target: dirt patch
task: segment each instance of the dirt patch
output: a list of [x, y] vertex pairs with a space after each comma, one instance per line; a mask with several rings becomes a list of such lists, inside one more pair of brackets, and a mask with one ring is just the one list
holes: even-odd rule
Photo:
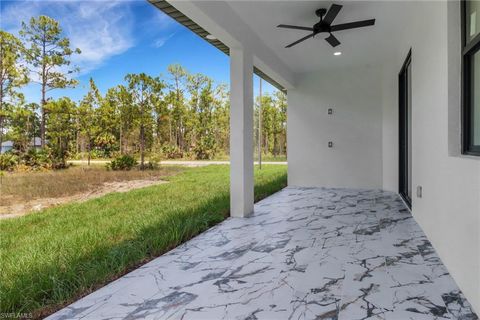
[[0, 206], [0, 219], [6, 219], [21, 216], [26, 214], [40, 211], [44, 209], [67, 203], [81, 202], [100, 197], [113, 192], [126, 192], [132, 190], [160, 184], [168, 183], [168, 181], [160, 180], [131, 180], [127, 181], [122, 181], [106, 182], [102, 185], [93, 189], [92, 191], [80, 193], [74, 195], [54, 198], [40, 198], [27, 201], [20, 200], [11, 195], [4, 196], [5, 203], [9, 203], [9, 205]]

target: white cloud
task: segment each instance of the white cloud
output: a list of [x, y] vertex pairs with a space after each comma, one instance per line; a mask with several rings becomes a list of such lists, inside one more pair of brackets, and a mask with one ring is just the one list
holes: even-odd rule
[[160, 37], [154, 40], [153, 45], [155, 48], [159, 48], [163, 46], [175, 33], [172, 33], [172, 34], [165, 36]]
[[66, 36], [70, 38], [72, 47], [81, 49], [82, 53], [72, 57], [73, 64], [79, 66], [83, 74], [88, 72], [98, 67], [110, 57], [123, 53], [135, 44], [133, 33], [134, 16], [131, 10], [131, 2], [117, 1], [26, 1], [11, 2], [2, 9], [2, 28], [16, 34], [21, 27], [21, 21], [27, 22], [31, 17], [43, 14], [48, 15], [58, 20]]
[[127, 4], [120, 2], [108, 3], [110, 4], [101, 3], [100, 5], [89, 3], [89, 6], [81, 6], [80, 15], [76, 20], [74, 16], [75, 24], [71, 23], [67, 25], [65, 30], [70, 36], [72, 45], [81, 49], [82, 53], [75, 58], [74, 62], [79, 65], [84, 73], [96, 68], [109, 58], [115, 55], [121, 54], [133, 46], [135, 42], [132, 33], [133, 16]]
[[[148, 5], [150, 10], [144, 10], [145, 0], [32, 0], [0, 0], [2, 3], [0, 7], [0, 28], [17, 35], [23, 21], [28, 22], [30, 18], [42, 15], [47, 15], [59, 21], [64, 33], [70, 39], [72, 48], [81, 48], [82, 54], [72, 56], [72, 64], [81, 67], [80, 75], [85, 75], [105, 64], [112, 57], [120, 55], [144, 40], [146, 45], [151, 45], [159, 48], [174, 35], [178, 27], [174, 20], [164, 14], [152, 5]], [[40, 91], [37, 84], [31, 83], [22, 89], [28, 102], [38, 102]], [[134, 11], [140, 8], [139, 12]]]

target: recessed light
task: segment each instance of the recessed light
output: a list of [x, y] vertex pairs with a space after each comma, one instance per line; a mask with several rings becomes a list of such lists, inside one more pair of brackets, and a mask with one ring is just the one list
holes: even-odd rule
[[209, 33], [206, 37], [207, 39], [211, 40], [215, 40], [218, 39], [214, 36], [210, 34]]
[[334, 52], [335, 57], [336, 56], [339, 56], [343, 53], [341, 52]]

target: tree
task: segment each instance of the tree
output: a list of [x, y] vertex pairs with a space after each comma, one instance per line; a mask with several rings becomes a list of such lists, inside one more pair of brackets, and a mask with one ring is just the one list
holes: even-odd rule
[[224, 85], [219, 85], [215, 90], [215, 98], [213, 102], [215, 106], [213, 118], [215, 134], [215, 139], [217, 142], [219, 149], [223, 151], [225, 155], [229, 153], [229, 146], [230, 142], [229, 138], [230, 126], [230, 110], [229, 95], [227, 87]]
[[168, 129], [165, 124], [169, 118], [168, 102], [165, 96], [162, 96], [157, 99], [153, 107], [153, 113], [155, 124], [155, 145], [160, 146], [163, 142], [167, 140], [168, 134]]
[[157, 103], [161, 95], [164, 84], [158, 77], [152, 77], [144, 73], [138, 74], [128, 74], [125, 78], [128, 84], [127, 88], [131, 95], [133, 104], [138, 109], [138, 122], [140, 133], [139, 132], [140, 146], [140, 168], [144, 170], [145, 144], [145, 135], [146, 127], [152, 123], [152, 118], [153, 106]]
[[[256, 127], [258, 128], [259, 111], [261, 110], [261, 117], [262, 121], [261, 128], [261, 141], [260, 141], [262, 153], [268, 154], [271, 150], [272, 143], [271, 143], [274, 124], [274, 118], [273, 114], [274, 112], [273, 101], [272, 97], [268, 94], [262, 96], [261, 101], [259, 97], [256, 100], [255, 112], [257, 121], [256, 122]], [[261, 108], [260, 107], [261, 102]]]
[[[119, 136], [120, 144], [120, 150], [122, 154], [128, 153], [129, 138], [131, 135], [131, 133], [135, 126], [136, 112], [135, 106], [133, 104], [133, 98], [128, 89], [123, 85], [119, 85], [117, 91], [117, 105], [119, 110], [120, 130]], [[127, 151], [123, 146], [127, 146]]]
[[204, 75], [196, 73], [198, 74], [187, 74], [187, 82], [186, 86], [190, 97], [189, 103], [189, 107], [185, 115], [186, 118], [184, 122], [185, 124], [185, 138], [187, 141], [187, 148], [191, 146], [191, 145], [196, 146], [199, 142], [198, 140], [200, 120], [199, 116], [201, 99], [202, 92], [204, 87], [211, 84], [211, 80]]
[[47, 102], [46, 95], [48, 91], [61, 88], [74, 87], [78, 81], [67, 76], [78, 71], [78, 68], [69, 68], [71, 63], [70, 59], [73, 53], [81, 53], [80, 48], [72, 49], [68, 38], [62, 36], [62, 30], [58, 22], [52, 18], [42, 15], [37, 18], [32, 17], [28, 24], [22, 21], [22, 28], [20, 34], [24, 41], [30, 43], [29, 47], [25, 49], [25, 57], [30, 67], [31, 71], [36, 77], [32, 80], [41, 84], [41, 126], [40, 130], [42, 147], [45, 147], [46, 117], [46, 112], [45, 107]]
[[287, 131], [286, 133], [287, 127], [286, 129], [287, 121], [287, 99], [286, 94], [280, 91], [276, 91], [274, 95], [274, 103], [277, 109], [278, 116], [277, 119], [277, 128], [279, 129], [275, 132], [279, 135], [278, 152], [281, 154], [285, 154], [286, 150], [286, 137]]
[[117, 151], [120, 147], [118, 143], [120, 139], [118, 130], [120, 125], [120, 114], [119, 109], [121, 102], [118, 98], [117, 86], [109, 89], [104, 97], [101, 101], [97, 111], [97, 124], [99, 131], [95, 139], [95, 143], [96, 147], [103, 151], [104, 157], [110, 157], [113, 151]]
[[34, 138], [36, 133], [36, 128], [38, 128], [38, 117], [36, 111], [38, 109], [38, 105], [34, 103], [24, 105], [22, 98], [17, 105], [9, 104], [5, 110], [5, 114], [7, 115], [9, 130], [7, 134], [7, 138], [13, 141], [15, 150], [22, 154], [28, 151], [31, 146], [31, 142]]
[[47, 133], [48, 143], [52, 150], [54, 168], [64, 168], [66, 165], [66, 160], [68, 156], [68, 152], [71, 142], [74, 138], [75, 132], [75, 119], [77, 106], [72, 100], [66, 97], [55, 100], [49, 101], [45, 107], [48, 111], [49, 115], [47, 122], [48, 131]]
[[79, 105], [77, 113], [78, 117], [77, 120], [78, 130], [84, 137], [86, 139], [88, 156], [88, 165], [90, 165], [92, 145], [92, 139], [95, 137], [99, 130], [96, 119], [96, 111], [100, 105], [102, 98], [92, 78], [90, 78], [90, 88], [88, 92], [82, 100]]
[[[13, 105], [8, 105], [8, 116], [4, 122], [8, 139], [14, 140], [17, 150], [21, 154], [29, 149], [31, 139], [37, 135], [41, 126], [38, 114], [42, 115], [45, 122], [44, 128], [49, 147], [47, 154], [57, 167], [65, 164], [66, 157], [73, 153], [83, 151], [88, 153], [88, 165], [92, 157], [93, 151], [98, 151], [104, 156], [111, 157], [117, 150], [122, 154], [139, 154], [141, 159], [141, 169], [145, 168], [145, 157], [147, 152], [154, 153], [158, 151], [171, 158], [190, 157], [197, 159], [211, 159], [218, 155], [227, 155], [229, 151], [229, 92], [225, 85], [215, 85], [213, 80], [202, 74], [191, 74], [180, 65], [170, 65], [167, 85], [160, 78], [144, 74], [128, 74], [125, 78], [125, 83], [108, 89], [105, 96], [101, 94], [94, 81], [90, 78], [88, 91], [78, 105], [66, 97], [56, 100], [46, 99], [46, 104], [42, 107], [36, 104], [25, 105], [20, 94]], [[264, 153], [274, 155], [285, 154], [286, 146], [286, 95], [280, 92], [263, 96], [262, 101], [256, 98], [255, 111], [255, 125], [258, 125], [258, 107], [261, 102], [263, 122], [261, 147]], [[37, 114], [37, 109], [44, 112]]]
[[13, 104], [15, 100], [22, 97], [21, 94], [16, 91], [17, 88], [23, 86], [28, 82], [27, 69], [19, 63], [20, 61], [23, 48], [22, 44], [19, 39], [7, 32], [0, 30], [0, 146], [3, 141], [4, 120], [6, 115], [6, 104], [8, 103]]
[[184, 125], [185, 105], [184, 96], [185, 86], [185, 82], [187, 78], [188, 74], [186, 70], [182, 66], [178, 64], [168, 65], [168, 71], [171, 77], [170, 91], [172, 89], [172, 93], [170, 96], [171, 102], [173, 107], [172, 112], [172, 117], [175, 122], [175, 130], [176, 146], [182, 151], [184, 151], [184, 137], [185, 129]]
[[198, 126], [197, 131], [199, 136], [197, 140], [198, 142], [195, 148], [195, 151], [197, 159], [212, 159], [216, 152], [217, 145], [215, 137], [214, 125], [213, 118], [214, 98], [212, 90], [212, 80], [209, 79], [201, 91], [197, 113], [198, 117]]

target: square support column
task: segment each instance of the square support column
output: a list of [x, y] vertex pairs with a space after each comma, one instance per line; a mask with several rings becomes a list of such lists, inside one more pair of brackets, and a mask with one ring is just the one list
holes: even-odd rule
[[240, 49], [231, 49], [230, 52], [230, 204], [231, 216], [236, 217], [247, 217], [253, 213], [254, 203], [253, 149], [253, 57], [250, 53]]

